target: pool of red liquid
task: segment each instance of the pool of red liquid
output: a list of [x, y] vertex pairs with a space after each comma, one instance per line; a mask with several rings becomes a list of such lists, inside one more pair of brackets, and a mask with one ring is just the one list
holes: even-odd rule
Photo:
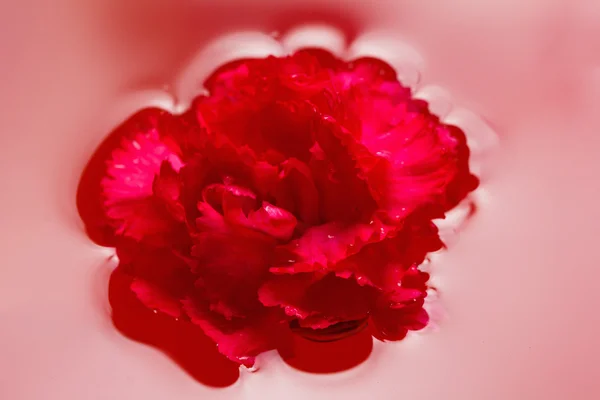
[[[219, 353], [215, 344], [203, 332], [200, 328], [188, 322], [176, 320], [162, 313], [156, 313], [144, 306], [130, 290], [131, 278], [117, 267], [111, 275], [109, 282], [109, 301], [112, 308], [112, 319], [115, 327], [128, 338], [150, 345], [164, 352], [193, 378], [205, 385], [216, 387], [225, 387], [235, 383], [239, 376], [239, 366]], [[299, 370], [312, 373], [333, 373], [349, 369], [360, 364], [367, 359], [372, 349], [372, 338], [367, 328], [335, 341], [321, 342], [307, 339], [299, 335], [295, 335], [290, 349], [280, 351], [280, 355], [287, 364]]]

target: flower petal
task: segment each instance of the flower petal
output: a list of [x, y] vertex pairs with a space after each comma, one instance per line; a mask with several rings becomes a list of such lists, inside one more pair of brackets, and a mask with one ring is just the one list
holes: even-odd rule
[[160, 139], [157, 128], [153, 126], [147, 129], [136, 132], [131, 139], [122, 139], [121, 147], [114, 150], [111, 159], [107, 164], [107, 178], [102, 181], [108, 204], [131, 198], [142, 198], [152, 194], [152, 184], [164, 161], [168, 161], [174, 170], [178, 171], [181, 167], [182, 163], [178, 156], [171, 151]]
[[206, 126], [210, 135], [224, 135], [237, 147], [247, 146], [257, 153], [261, 159], [268, 159], [268, 153], [281, 153], [285, 158], [294, 157], [306, 161], [310, 155], [309, 151], [314, 141], [312, 131], [318, 116], [313, 106], [305, 102], [296, 100], [285, 101], [279, 100], [261, 104], [257, 103], [255, 99], [232, 99], [229, 93], [226, 98], [212, 97], [201, 102], [195, 104], [198, 117]]
[[158, 310], [177, 319], [181, 314], [181, 306], [179, 300], [171, 296], [161, 288], [146, 281], [137, 278], [132, 281], [131, 289], [136, 295], [139, 300], [147, 307], [154, 310]]
[[266, 306], [278, 306], [284, 309], [287, 315], [298, 318], [301, 326], [305, 326], [314, 329], [323, 329], [340, 322], [363, 319], [369, 314], [371, 298], [374, 292], [370, 288], [360, 286], [353, 280], [339, 278], [332, 274], [322, 277], [316, 274], [276, 275], [259, 289], [259, 300]]
[[[117, 235], [128, 237], [139, 241], [145, 239], [156, 241], [164, 241], [164, 236], [176, 229], [177, 225], [168, 211], [161, 199], [168, 199], [163, 196], [165, 190], [159, 190], [159, 197], [154, 196], [154, 189], [165, 188], [163, 183], [168, 180], [158, 178], [158, 186], [155, 186], [155, 181], [160, 175], [162, 163], [169, 164], [163, 168], [163, 178], [170, 174], [171, 179], [182, 166], [182, 161], [161, 140], [157, 127], [158, 117], [146, 120], [140, 117], [133, 126], [135, 130], [121, 140], [121, 146], [115, 149], [107, 162], [106, 175], [100, 182], [105, 200], [104, 205], [106, 214]], [[176, 199], [171, 196], [170, 202], [172, 206]]]
[[185, 210], [181, 201], [181, 180], [179, 174], [175, 170], [170, 162], [164, 160], [161, 165], [159, 173], [155, 177], [153, 184], [153, 194], [162, 204], [166, 209], [170, 216], [180, 222], [185, 221]]
[[267, 274], [272, 261], [276, 240], [272, 237], [252, 229], [229, 223], [218, 213], [210, 207], [200, 204], [203, 216], [198, 219], [199, 231], [193, 235], [194, 244], [192, 248], [193, 268], [199, 278], [195, 283], [215, 307], [228, 310], [227, 315], [243, 315], [249, 310], [254, 309], [258, 302], [256, 291]]
[[176, 319], [162, 312], [155, 312], [140, 302], [131, 289], [133, 278], [119, 266], [111, 274], [109, 282], [108, 293], [109, 301], [112, 308], [112, 322], [121, 333], [130, 338], [156, 347], [171, 357], [194, 378], [206, 385], [222, 387], [231, 385], [236, 381], [239, 375], [239, 365], [226, 358], [217, 351], [213, 341], [208, 338], [199, 327], [183, 318]]
[[319, 194], [312, 177], [310, 169], [306, 164], [299, 160], [294, 158], [290, 158], [281, 164], [282, 169], [278, 180], [272, 193], [275, 198], [275, 202], [279, 207], [290, 211], [305, 224], [309, 226], [316, 225], [320, 222], [319, 207]]
[[312, 149], [313, 155], [311, 166], [314, 181], [321, 195], [321, 203], [320, 208], [323, 221], [341, 221], [349, 223], [356, 222], [368, 222], [377, 208], [377, 204], [372, 195], [367, 181], [362, 175], [357, 157], [350, 146], [354, 142], [348, 142], [345, 138], [351, 138], [350, 133], [342, 129], [332, 117], [325, 117], [317, 127], [315, 132], [317, 143]]
[[202, 196], [205, 203], [209, 205], [223, 215], [227, 220], [234, 221], [241, 216], [244, 216], [256, 208], [257, 201], [256, 196], [251, 190], [239, 186], [228, 184], [212, 184], [205, 187], [202, 192]]
[[304, 232], [300, 238], [293, 240], [287, 244], [278, 246], [276, 251], [275, 265], [269, 270], [274, 273], [294, 273], [323, 270], [341, 271], [335, 266], [350, 256], [359, 252], [362, 248], [370, 243], [382, 241], [397, 228], [386, 226], [374, 219], [370, 224], [362, 224], [346, 225], [334, 222], [310, 228]]
[[229, 320], [216, 313], [212, 312], [201, 302], [189, 298], [183, 300], [183, 307], [192, 322], [201, 327], [205, 334], [216, 343], [220, 352], [227, 357], [248, 367], [253, 366], [256, 356], [263, 352], [281, 347], [289, 338], [289, 331], [286, 324], [281, 322], [280, 315], [270, 310], [262, 309], [253, 315], [249, 315], [245, 318]]
[[380, 294], [371, 312], [370, 319], [373, 335], [381, 340], [399, 340], [403, 338], [409, 330], [419, 330], [424, 328], [429, 321], [429, 317], [423, 306], [427, 288], [428, 274], [418, 270], [416, 266], [413, 265], [405, 271], [402, 278], [398, 280], [398, 284], [394, 291], [388, 291]]
[[[266, 63], [273, 63], [274, 58], [269, 57], [263, 60], [257, 59], [241, 59], [232, 61], [222, 66], [213, 72], [204, 82], [204, 86], [211, 94], [211, 96], [221, 96], [229, 94], [256, 94], [256, 89], [260, 87], [259, 83], [264, 74]], [[267, 79], [272, 74], [266, 74]]]
[[[162, 162], [166, 160], [173, 161], [175, 167], [179, 167], [179, 162], [163, 145], [157, 131], [160, 121], [171, 116], [165, 111], [153, 107], [139, 111], [120, 125], [105, 139], [94, 153], [83, 173], [77, 191], [77, 208], [91, 238], [100, 244], [113, 247], [117, 239], [126, 229], [127, 219], [132, 216], [131, 208], [139, 205], [142, 214], [156, 215], [152, 202], [145, 201], [152, 193], [152, 184]], [[143, 236], [140, 231], [147, 230], [142, 227], [132, 229], [135, 237]], [[132, 224], [139, 225], [135, 219], [142, 220], [146, 218], [134, 218]], [[155, 223], [158, 218], [153, 218]], [[113, 213], [112, 217], [107, 214]]]
[[[362, 163], [362, 168], [371, 190], [380, 205], [390, 213], [391, 217], [401, 218], [420, 208], [429, 207], [431, 217], [439, 217], [452, 208], [478, 185], [478, 181], [469, 171], [468, 163], [469, 153], [464, 133], [456, 127], [445, 125], [429, 110], [426, 102], [411, 98], [410, 90], [397, 82], [388, 65], [369, 58], [355, 61], [354, 69], [336, 75], [341, 92], [343, 108], [336, 117], [366, 150], [375, 157], [358, 157]], [[361, 146], [354, 145], [354, 152], [363, 151]]]
[[[279, 240], [286, 241], [290, 239], [296, 227], [297, 220], [290, 212], [263, 201], [261, 206], [257, 207], [256, 195], [249, 190], [233, 185], [212, 184], [203, 189], [203, 197], [205, 204], [200, 204], [201, 208], [210, 215], [214, 215], [210, 210], [206, 210], [206, 205], [210, 205], [214, 211], [222, 213], [224, 218], [223, 223], [236, 225], [260, 232]], [[204, 220], [200, 216], [200, 221]]]
[[402, 308], [394, 308], [390, 306], [381, 305], [372, 312], [370, 319], [371, 330], [374, 337], [383, 341], [385, 340], [394, 341], [403, 339], [409, 330], [419, 330], [424, 328], [427, 324], [429, 320], [429, 316], [422, 306], [422, 303], [416, 303], [413, 305]]
[[[180, 157], [185, 163], [203, 150], [207, 139], [206, 127], [197, 118], [194, 109], [190, 109], [180, 115], [166, 115], [158, 120], [158, 130], [161, 135], [161, 140], [169, 149]], [[199, 97], [196, 101], [199, 101], [203, 98]]]
[[382, 236], [382, 240], [371, 240], [351, 255], [337, 263], [333, 268], [338, 276], [346, 277], [353, 274], [358, 282], [372, 286], [386, 293], [397, 291], [409, 271], [421, 264], [429, 253], [441, 249], [443, 245], [437, 233], [436, 227], [431, 223], [427, 224], [409, 223], [399, 229], [390, 231], [386, 236]]
[[131, 289], [145, 306], [153, 310], [158, 310], [173, 317], [180, 317], [181, 311], [179, 301], [193, 289], [193, 282], [194, 278], [185, 261], [172, 250], [165, 248], [157, 248], [149, 246], [143, 246], [135, 242], [131, 242], [126, 245], [123, 241], [116, 251], [120, 261], [119, 269], [135, 278], [131, 284]]
[[273, 206], [273, 205], [267, 202], [263, 202], [262, 206], [256, 211], [251, 211], [248, 216], [247, 221], [247, 226], [251, 228], [283, 241], [289, 240], [292, 236], [297, 225], [297, 221], [293, 214], [281, 208]]
[[[441, 126], [432, 119], [420, 128], [420, 133], [400, 145], [399, 141], [394, 144], [378, 144], [376, 148], [388, 149], [383, 158], [368, 174], [369, 184], [373, 191], [382, 194], [381, 205], [395, 218], [406, 215], [416, 210], [428, 210], [429, 217], [434, 218], [443, 217], [444, 213], [453, 208], [472, 191], [478, 186], [478, 179], [469, 172], [468, 163], [469, 154], [462, 131], [455, 127]], [[400, 139], [401, 135], [394, 132], [390, 135]]]

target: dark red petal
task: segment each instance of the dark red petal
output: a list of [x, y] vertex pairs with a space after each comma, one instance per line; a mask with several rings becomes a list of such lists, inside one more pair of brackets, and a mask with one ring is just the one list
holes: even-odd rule
[[233, 225], [225, 221], [221, 215], [209, 207], [204, 207], [202, 217], [198, 219], [200, 232], [193, 234], [194, 245], [192, 249], [192, 254], [194, 258], [194, 269], [200, 278], [197, 283], [201, 288], [205, 296], [218, 308], [227, 309], [228, 314], [243, 315], [246, 311], [254, 308], [258, 303], [256, 291], [262, 281], [267, 274], [272, 261], [276, 240], [261, 232], [237, 225]]
[[411, 97], [410, 89], [398, 82], [396, 74], [392, 67], [381, 61], [371, 58], [361, 58], [339, 68], [333, 78], [338, 98], [337, 107], [332, 115], [358, 139], [369, 133], [385, 131], [398, 116], [394, 106], [407, 102]]
[[[212, 184], [206, 187], [203, 191], [204, 203], [200, 203], [199, 207], [206, 215], [199, 218], [200, 223], [204, 225], [205, 218], [219, 219], [212, 211], [207, 209], [205, 205], [209, 205], [213, 210], [224, 215], [223, 224], [229, 224], [234, 226], [221, 228], [227, 230], [235, 230], [236, 226], [263, 233], [276, 239], [286, 241], [290, 239], [296, 227], [297, 219], [289, 212], [264, 201], [258, 208], [256, 195], [249, 190], [233, 185]], [[213, 221], [212, 226], [215, 226]]]
[[223, 387], [231, 385], [238, 379], [239, 373], [238, 364], [232, 362], [219, 353], [213, 341], [209, 339], [199, 327], [182, 319], [177, 320], [163, 313], [155, 313], [149, 308], [142, 304], [130, 289], [133, 278], [125, 272], [122, 267], [117, 267], [110, 276], [108, 293], [110, 304], [112, 308], [112, 319], [115, 326], [122, 334], [134, 340], [149, 344], [159, 349], [167, 354], [193, 377], [201, 383], [210, 386]]
[[387, 340], [394, 341], [403, 339], [409, 330], [413, 331], [422, 329], [427, 325], [429, 318], [427, 313], [422, 306], [422, 302], [418, 302], [413, 305], [401, 308], [394, 308], [388, 305], [383, 304], [373, 310], [371, 315], [370, 322], [371, 329], [373, 336], [381, 340]]
[[392, 302], [397, 303], [391, 308], [402, 308], [404, 304], [411, 303], [424, 297], [426, 292], [423, 290], [410, 288], [400, 287], [393, 291], [393, 292], [389, 297]]
[[160, 311], [172, 317], [177, 318], [181, 316], [181, 306], [179, 300], [168, 293], [160, 287], [141, 279], [136, 279], [132, 280], [131, 289], [145, 306], [151, 309]]
[[279, 95], [284, 98], [303, 99], [318, 107], [321, 112], [327, 110], [330, 105], [329, 102], [334, 91], [334, 84], [332, 77], [335, 69], [339, 68], [342, 64], [341, 60], [336, 59], [332, 54], [326, 51], [317, 49], [303, 49], [288, 57], [279, 59], [278, 67], [279, 81], [281, 87]]
[[282, 154], [284, 158], [294, 157], [306, 161], [310, 155], [309, 151], [314, 141], [313, 126], [319, 118], [313, 106], [303, 101], [293, 100], [288, 101], [274, 100], [264, 104], [260, 104], [253, 98], [234, 100], [229, 94], [224, 98], [214, 97], [195, 103], [198, 119], [205, 124], [210, 135], [221, 135], [227, 137], [235, 147], [249, 146], [262, 160], [271, 160], [274, 152]]
[[285, 241], [289, 240], [292, 236], [297, 225], [297, 221], [293, 214], [281, 208], [274, 206], [268, 202], [264, 202], [257, 211], [251, 211], [248, 216], [246, 226], [250, 228], [266, 234], [280, 240]]
[[357, 224], [349, 226], [338, 223], [330, 223], [310, 228], [299, 238], [277, 248], [277, 254], [276, 263], [270, 272], [279, 273], [292, 273], [330, 269], [350, 255], [356, 253], [369, 242], [382, 240], [388, 233], [385, 227], [374, 220], [372, 224]]
[[267, 307], [273, 307], [278, 306], [282, 307], [287, 315], [299, 318], [306, 318], [310, 316], [313, 311], [303, 309], [300, 304], [306, 291], [318, 278], [314, 274], [304, 274], [293, 276], [284, 276], [277, 279], [272, 279], [261, 286], [258, 293], [260, 302]]
[[300, 325], [316, 329], [323, 329], [340, 322], [358, 320], [366, 317], [369, 313], [371, 297], [374, 292], [368, 288], [360, 286], [353, 280], [339, 278], [331, 274], [322, 277], [312, 274], [297, 274], [276, 276], [272, 278], [259, 289], [259, 299], [266, 306], [278, 306], [284, 309], [286, 314], [299, 319]]
[[294, 333], [312, 341], [323, 342], [330, 342], [340, 340], [352, 335], [354, 335], [363, 330], [367, 325], [367, 317], [363, 317], [362, 319], [354, 320], [349, 320], [335, 323], [327, 326], [328, 327], [314, 329], [310, 327], [306, 327], [306, 321], [301, 322], [297, 319], [290, 321], [290, 327]]
[[206, 270], [221, 271], [235, 277], [241, 277], [259, 276], [267, 272], [273, 257], [273, 252], [276, 242], [267, 235], [244, 228], [225, 225], [222, 231], [215, 230], [199, 232], [193, 236], [194, 244], [193, 253], [200, 263], [201, 267]]
[[273, 80], [273, 74], [271, 73], [277, 62], [272, 56], [265, 59], [247, 59], [235, 60], [221, 66], [208, 77], [204, 83], [205, 88], [209, 91], [212, 97], [227, 96], [236, 96], [243, 98], [262, 95], [269, 87], [269, 82]]
[[354, 143], [350, 134], [344, 130], [331, 117], [325, 117], [318, 126], [315, 133], [318, 144], [312, 149], [313, 155], [311, 166], [313, 178], [321, 195], [321, 203], [320, 208], [323, 219], [327, 221], [341, 221], [349, 223], [356, 222], [368, 222], [377, 208], [377, 204], [373, 198], [367, 181], [362, 173], [358, 160], [353, 148]]
[[418, 270], [416, 266], [412, 266], [405, 271], [402, 279], [398, 279], [398, 286], [394, 291], [390, 291], [380, 294], [375, 306], [371, 312], [370, 325], [374, 336], [381, 340], [399, 340], [403, 338], [409, 330], [419, 330], [424, 328], [429, 321], [429, 317], [423, 306], [427, 288], [428, 274]]
[[177, 303], [193, 289], [194, 276], [185, 260], [172, 249], [166, 248], [156, 248], [133, 242], [128, 243], [122, 242], [116, 251], [120, 261], [120, 268], [134, 278], [132, 289], [143, 303], [152, 309], [157, 309], [175, 317], [179, 315]]
[[282, 163], [282, 170], [278, 180], [272, 192], [277, 206], [290, 211], [305, 224], [309, 226], [316, 225], [320, 222], [319, 203], [319, 194], [312, 178], [311, 172], [308, 166], [299, 159], [291, 158]]
[[287, 158], [295, 158], [306, 161], [310, 158], [310, 149], [314, 142], [314, 127], [319, 121], [318, 115], [310, 104], [300, 101], [279, 101], [262, 109], [260, 114], [256, 116], [256, 122], [257, 134], [261, 136], [264, 143], [265, 149], [273, 149], [283, 154]]
[[198, 98], [192, 106], [196, 114], [197, 119], [205, 126], [210, 135], [224, 135], [237, 147], [244, 145], [252, 146], [260, 143], [263, 137], [257, 131], [256, 120], [262, 108], [274, 101], [273, 85], [276, 80], [272, 73], [277, 61], [272, 57], [260, 60], [240, 60], [224, 65], [216, 71], [205, 81], [205, 85], [211, 94], [208, 98]]
[[287, 58], [291, 64], [302, 65], [305, 70], [307, 69], [311, 71], [320, 71], [324, 70], [329, 71], [335, 71], [344, 66], [345, 62], [334, 55], [328, 50], [317, 47], [305, 47], [297, 50], [294, 54]]
[[185, 175], [185, 184], [200, 189], [209, 184], [216, 183], [230, 185], [247, 188], [253, 191], [261, 184], [268, 182], [268, 176], [261, 175], [259, 180], [259, 169], [263, 174], [266, 172], [263, 164], [258, 161], [253, 150], [246, 146], [237, 147], [225, 136], [215, 134], [208, 137], [203, 153], [192, 160], [189, 167], [182, 170]]
[[[425, 292], [427, 288], [427, 282], [429, 279], [429, 274], [420, 270], [414, 265], [407, 269], [402, 278], [402, 288], [415, 289], [419, 290], [423, 292], [423, 297], [425, 296]], [[393, 293], [392, 295], [392, 301], [393, 299]]]
[[250, 315], [245, 318], [229, 320], [216, 313], [212, 312], [201, 302], [188, 298], [183, 301], [184, 309], [193, 323], [201, 327], [204, 332], [216, 343], [220, 352], [231, 360], [250, 367], [254, 364], [255, 357], [262, 352], [278, 348], [289, 339], [289, 331], [286, 324], [282, 322], [279, 314], [270, 310], [258, 310], [256, 314]]
[[160, 168], [159, 174], [155, 176], [153, 184], [153, 194], [162, 204], [170, 215], [179, 222], [183, 222], [185, 219], [185, 210], [181, 200], [181, 178], [169, 161], [163, 161]]
[[367, 316], [371, 306], [371, 298], [374, 292], [367, 287], [363, 287], [357, 284], [355, 280], [342, 279], [332, 275], [328, 275], [310, 286], [304, 294], [301, 304], [303, 308], [313, 311], [314, 315], [300, 322], [300, 326], [309, 326], [313, 328], [324, 328], [334, 323], [348, 321], [359, 320]]
[[[277, 168], [262, 162], [257, 162], [252, 151], [247, 148], [235, 148], [226, 138], [218, 136], [212, 137], [207, 141], [204, 153], [193, 158], [181, 169], [182, 191], [182, 202], [185, 207], [188, 220], [192, 222], [199, 217], [197, 205], [199, 201], [209, 202], [218, 212], [222, 213], [222, 190], [215, 190], [220, 187], [228, 187], [235, 188], [252, 193], [244, 203], [243, 209], [247, 212], [258, 207], [258, 196], [264, 196], [273, 186], [277, 180]], [[202, 195], [209, 196], [206, 200]]]
[[205, 82], [205, 86], [209, 91], [212, 97], [227, 96], [242, 101], [252, 99], [259, 103], [273, 99], [275, 95], [281, 99], [308, 99], [331, 85], [331, 71], [342, 66], [342, 61], [336, 58], [328, 51], [317, 49], [302, 49], [290, 56], [281, 58], [269, 57], [262, 59], [246, 59], [233, 61], [217, 69]]
[[443, 245], [438, 235], [436, 226], [431, 223], [412, 223], [407, 222], [401, 229], [391, 231], [381, 240], [372, 240], [361, 248], [357, 252], [342, 260], [333, 268], [339, 276], [343, 277], [353, 275], [359, 282], [373, 286], [385, 292], [393, 291], [397, 289], [407, 273], [412, 268], [421, 264], [429, 253], [441, 249]]
[[204, 202], [220, 213], [227, 219], [233, 220], [239, 218], [239, 214], [246, 215], [256, 208], [257, 202], [256, 195], [250, 190], [239, 186], [228, 184], [212, 184], [205, 187], [202, 191], [202, 198]]
[[180, 157], [185, 163], [201, 152], [205, 146], [207, 138], [206, 129], [197, 118], [194, 110], [191, 109], [180, 115], [168, 115], [162, 118], [158, 122], [158, 130], [161, 136], [161, 140], [172, 151]]
[[209, 203], [201, 202], [197, 204], [198, 215], [195, 221], [198, 232], [192, 233], [192, 236], [198, 235], [204, 232], [208, 232], [213, 231], [222, 235], [225, 235], [229, 229], [224, 217], [219, 211], [214, 209]]
[[256, 192], [263, 198], [267, 198], [273, 191], [279, 180], [279, 171], [278, 167], [267, 162], [258, 161], [253, 165], [252, 170], [253, 182]]

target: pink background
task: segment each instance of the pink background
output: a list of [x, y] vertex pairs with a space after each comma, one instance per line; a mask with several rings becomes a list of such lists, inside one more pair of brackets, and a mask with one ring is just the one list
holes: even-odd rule
[[[2, 128], [0, 135], [0, 398], [13, 400], [154, 399], [366, 399], [595, 399], [600, 398], [600, 306], [598, 245], [600, 146], [597, 113], [600, 100], [600, 3], [594, 0], [315, 1], [241, 1], [25, 0], [0, 4], [0, 120]], [[470, 109], [489, 121], [501, 140], [483, 159], [483, 183], [478, 214], [435, 264], [432, 282], [439, 288], [446, 315], [436, 330], [410, 336], [400, 344], [376, 344], [371, 358], [353, 370], [328, 376], [297, 372], [268, 353], [262, 360], [260, 373], [245, 373], [233, 387], [212, 390], [197, 383], [160, 352], [122, 337], [111, 325], [105, 287], [111, 266], [105, 259], [111, 252], [91, 245], [83, 233], [74, 205], [76, 183], [87, 158], [110, 128], [137, 107], [165, 96], [151, 90], [170, 89], [185, 104], [186, 67], [208, 40], [234, 29], [282, 30], [305, 18], [323, 18], [359, 34], [385, 28], [387, 37], [404, 39], [420, 52], [421, 85], [438, 84], [452, 93], [452, 103]]]

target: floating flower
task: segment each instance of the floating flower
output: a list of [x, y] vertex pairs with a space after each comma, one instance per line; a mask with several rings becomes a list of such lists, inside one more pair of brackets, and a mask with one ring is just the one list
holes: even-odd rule
[[317, 341], [331, 341], [357, 332], [366, 327], [379, 340], [401, 340], [409, 330], [420, 330], [428, 324], [428, 316], [423, 307], [429, 275], [418, 268], [429, 253], [443, 247], [433, 219], [441, 218], [478, 186], [478, 179], [468, 170], [469, 152], [462, 129], [442, 123], [423, 100], [412, 98], [411, 90], [400, 83], [393, 68], [376, 57], [344, 61], [324, 50], [302, 49], [288, 56], [236, 60], [220, 67], [204, 82], [208, 93], [195, 98], [188, 110], [179, 116], [156, 108], [144, 109], [127, 119], [99, 149], [92, 162], [102, 159], [102, 168], [87, 168], [80, 186], [80, 212], [92, 238], [102, 245], [115, 247], [120, 263], [117, 270], [130, 278], [129, 289], [146, 307], [182, 323], [198, 326], [230, 360], [252, 367], [255, 357], [266, 350], [287, 348], [296, 334]]

